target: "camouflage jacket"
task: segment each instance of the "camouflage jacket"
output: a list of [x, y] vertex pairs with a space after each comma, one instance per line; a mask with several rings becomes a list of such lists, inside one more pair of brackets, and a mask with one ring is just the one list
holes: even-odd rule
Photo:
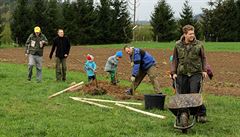
[[41, 33], [38, 37], [33, 33], [32, 35], [31, 33], [26, 42], [26, 48], [25, 53], [28, 54], [43, 56], [43, 49], [45, 45], [46, 45], [48, 40], [47, 39], [44, 34]]
[[195, 39], [192, 43], [188, 44], [185, 44], [184, 39], [182, 36], [180, 40], [176, 42], [176, 45], [174, 49], [172, 66], [171, 67], [171, 73], [174, 74], [186, 75], [190, 76], [198, 73], [205, 72], [207, 71], [206, 66], [206, 58], [204, 50], [203, 43], [198, 40]]

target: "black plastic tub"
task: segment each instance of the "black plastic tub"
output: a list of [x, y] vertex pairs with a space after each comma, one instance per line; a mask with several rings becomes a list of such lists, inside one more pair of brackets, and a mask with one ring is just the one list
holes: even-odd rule
[[145, 94], [144, 97], [145, 105], [145, 109], [151, 109], [156, 108], [162, 110], [164, 110], [164, 106], [165, 98], [166, 95], [162, 94]]

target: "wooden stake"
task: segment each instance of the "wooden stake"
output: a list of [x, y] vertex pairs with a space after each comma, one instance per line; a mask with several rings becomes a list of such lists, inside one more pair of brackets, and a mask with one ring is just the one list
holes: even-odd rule
[[148, 112], [144, 111], [131, 107], [121, 104], [117, 103], [114, 105], [116, 105], [120, 107], [126, 108], [130, 110], [144, 114], [149, 116], [156, 117], [161, 119], [165, 119], [167, 117], [160, 115], [155, 114]]
[[80, 83], [74, 85], [67, 88], [52, 95], [48, 97], [48, 99], [52, 98], [61, 94], [73, 88], [75, 88], [83, 84], [84, 84], [84, 82], [80, 82]]
[[131, 105], [142, 105], [142, 103], [126, 102], [122, 101], [118, 101], [106, 100], [100, 99], [86, 98], [74, 97], [77, 98], [84, 100], [93, 101], [101, 102], [114, 103], [126, 104]]
[[81, 102], [86, 103], [100, 107], [105, 108], [111, 109], [113, 108], [105, 105], [104, 105], [93, 102], [84, 100], [76, 97], [68, 97], [76, 101], [80, 101]]

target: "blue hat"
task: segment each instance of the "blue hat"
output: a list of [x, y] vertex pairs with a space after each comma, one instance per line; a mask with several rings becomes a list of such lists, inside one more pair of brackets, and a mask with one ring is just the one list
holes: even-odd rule
[[123, 56], [122, 51], [117, 51], [116, 54], [117, 57], [122, 57]]

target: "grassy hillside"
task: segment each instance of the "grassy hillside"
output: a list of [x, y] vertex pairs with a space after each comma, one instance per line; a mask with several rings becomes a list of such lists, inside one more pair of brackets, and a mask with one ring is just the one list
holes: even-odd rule
[[[208, 118], [210, 122], [203, 124], [197, 124], [189, 131], [188, 135], [184, 135], [179, 131], [174, 129], [173, 126], [174, 117], [166, 108], [165, 111], [151, 110], [150, 112], [167, 116], [167, 120], [163, 120], [142, 115], [113, 105], [114, 109], [110, 110], [88, 105], [79, 102], [75, 102], [67, 97], [72, 96], [83, 96], [94, 97], [88, 95], [84, 95], [80, 92], [76, 93], [66, 93], [50, 100], [47, 99], [48, 96], [67, 87], [72, 81], [79, 81], [86, 80], [86, 76], [84, 74], [77, 72], [68, 72], [68, 79], [66, 83], [60, 82], [59, 83], [55, 82], [55, 70], [43, 68], [43, 83], [36, 83], [34, 79], [30, 82], [26, 81], [27, 66], [23, 65], [0, 63], [0, 87], [1, 91], [0, 108], [0, 137], [30, 137], [34, 136], [39, 137], [45, 136], [50, 137], [106, 137], [114, 136], [115, 137], [172, 137], [177, 136], [206, 137], [206, 136], [217, 137], [223, 136], [230, 137], [234, 137], [239, 136], [240, 132], [239, 112], [240, 104], [240, 99], [236, 97], [224, 96], [216, 96], [208, 94], [204, 94], [204, 101], [208, 110]], [[140, 91], [144, 92], [151, 89], [151, 86], [145, 84], [140, 87]], [[93, 96], [97, 98], [113, 99], [112, 97], [104, 95], [106, 96]], [[130, 85], [129, 82], [123, 81], [123, 84]], [[170, 91], [166, 89], [165, 93], [170, 94]], [[144, 109], [144, 105], [136, 108]], [[170, 95], [166, 98], [168, 99]]]

